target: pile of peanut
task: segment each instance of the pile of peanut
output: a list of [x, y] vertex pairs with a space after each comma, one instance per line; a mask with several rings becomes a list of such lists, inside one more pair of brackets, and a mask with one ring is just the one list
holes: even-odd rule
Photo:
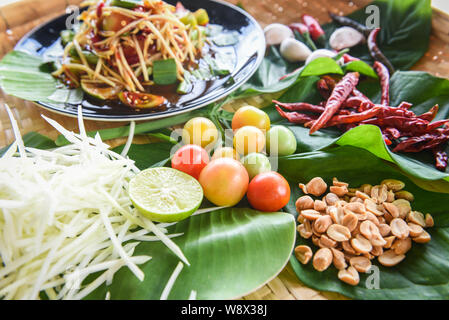
[[412, 210], [410, 202], [414, 200], [413, 194], [404, 190], [405, 184], [399, 180], [389, 179], [382, 181], [380, 185], [373, 186], [366, 184], [357, 189], [349, 188], [349, 185], [334, 178], [330, 191], [320, 200], [313, 200], [309, 194], [320, 198], [327, 190], [327, 185], [321, 177], [315, 177], [306, 185], [302, 184], [298, 185], [306, 195], [299, 198], [296, 202], [296, 208], [299, 214], [298, 219], [299, 224], [297, 229], [301, 236], [306, 239], [310, 238], [315, 246], [320, 247], [313, 256], [312, 248], [303, 244], [295, 248], [295, 255], [302, 264], [307, 264], [313, 258], [312, 262], [315, 269], [321, 272], [325, 270], [333, 263], [338, 270], [338, 278], [342, 281], [351, 285], [357, 285], [359, 281], [359, 272], [366, 273], [371, 267], [371, 260], [377, 257], [380, 264], [390, 267], [400, 263], [412, 246], [412, 240], [418, 243], [428, 243], [432, 238], [423, 228], [433, 226], [434, 222], [431, 215]]

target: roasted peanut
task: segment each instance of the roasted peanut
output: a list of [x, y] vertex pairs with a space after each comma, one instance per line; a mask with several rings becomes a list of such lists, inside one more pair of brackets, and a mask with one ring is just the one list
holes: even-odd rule
[[381, 216], [384, 215], [384, 212], [378, 210], [377, 205], [373, 200], [369, 199], [365, 199], [364, 201], [364, 205], [367, 211], [371, 212], [372, 213], [377, 216]]
[[343, 250], [347, 253], [352, 255], [356, 255], [358, 254], [354, 249], [350, 243], [350, 241], [345, 241], [341, 243], [342, 245]]
[[365, 273], [371, 268], [371, 263], [370, 259], [365, 257], [360, 256], [358, 257], [354, 257], [350, 259], [350, 265], [355, 268], [358, 272]]
[[390, 235], [391, 231], [391, 227], [388, 224], [382, 223], [380, 225], [379, 223], [378, 229], [379, 227], [379, 231], [382, 237], [386, 237], [386, 236]]
[[404, 199], [398, 199], [393, 202], [393, 203], [399, 210], [399, 217], [403, 219], [411, 212], [411, 207], [410, 202]]
[[424, 228], [426, 225], [424, 215], [420, 212], [416, 211], [412, 211], [408, 214], [407, 218], [407, 222], [409, 222], [417, 224]]
[[413, 223], [409, 222], [408, 224], [410, 232], [410, 236], [413, 237], [418, 237], [424, 231], [423, 229], [420, 225]]
[[347, 183], [339, 181], [335, 176], [333, 179], [333, 186], [342, 186], [347, 187], [350, 185]]
[[414, 241], [418, 243], [426, 243], [430, 241], [431, 240], [431, 236], [430, 235], [427, 231], [423, 230], [423, 232], [417, 237], [412, 238], [413, 240]]
[[363, 204], [364, 201], [362, 199], [355, 196], [353, 196], [350, 200], [349, 202], [358, 202]]
[[362, 199], [363, 200], [370, 199], [370, 196], [369, 195], [365, 193], [360, 191], [356, 191], [356, 192], [355, 196]]
[[363, 236], [370, 241], [373, 246], [382, 246], [386, 244], [386, 242], [381, 235], [378, 228], [375, 224], [370, 221], [366, 220], [368, 221], [363, 221], [360, 226], [360, 231]]
[[404, 199], [410, 202], [413, 202], [414, 200], [414, 195], [408, 191], [402, 190], [395, 193], [396, 200], [397, 199]]
[[386, 242], [386, 244], [382, 247], [386, 249], [392, 248], [391, 247], [393, 243], [396, 238], [395, 236], [389, 236], [384, 238], [384, 239]]
[[328, 193], [325, 197], [325, 202], [326, 200], [327, 205], [331, 206], [335, 205], [336, 202], [340, 200], [338, 196], [336, 194], [332, 193]]
[[361, 192], [367, 194], [367, 195], [371, 193], [372, 185], [368, 184], [363, 184], [359, 189]]
[[338, 270], [345, 269], [347, 266], [343, 252], [334, 248], [331, 248], [331, 250], [333, 254], [333, 263], [334, 265]]
[[360, 280], [359, 275], [357, 271], [354, 267], [351, 266], [347, 268], [349, 269], [343, 269], [338, 272], [338, 278], [342, 281], [350, 285], [355, 286], [359, 283]]
[[321, 272], [327, 269], [330, 265], [332, 263], [333, 257], [332, 251], [328, 248], [320, 248], [315, 254], [313, 258], [313, 265], [316, 270]]
[[299, 198], [298, 198], [295, 204], [297, 212], [299, 213], [303, 210], [312, 209], [314, 208], [314, 200], [309, 196], [303, 196]]
[[387, 201], [387, 202], [391, 203], [392, 202], [396, 199], [394, 192], [390, 190], [389, 192], [388, 190]]
[[358, 220], [357, 215], [351, 212], [350, 212], [344, 216], [341, 222], [342, 225], [348, 228], [350, 232], [354, 231], [356, 228], [358, 224]]
[[303, 224], [298, 225], [297, 230], [303, 238], [308, 239], [312, 236], [313, 232], [310, 224], [309, 221], [305, 220]]
[[346, 227], [342, 225], [336, 224], [332, 224], [334, 225], [329, 226], [326, 232], [329, 237], [334, 240], [338, 242], [346, 241], [350, 239], [351, 238], [351, 234], [350, 230]]
[[312, 241], [315, 246], [320, 247], [320, 237], [317, 236], [313, 234], [312, 237]]
[[317, 219], [321, 216], [320, 212], [317, 211], [312, 209], [308, 209], [306, 210], [302, 210], [301, 213], [302, 216], [309, 220], [313, 220], [312, 221]]
[[327, 185], [323, 179], [319, 177], [315, 177], [306, 184], [306, 187], [307, 193], [311, 194], [315, 196], [321, 196], [327, 189]]
[[332, 207], [328, 207], [328, 209], [327, 211], [333, 222], [339, 224], [341, 223], [344, 216], [344, 213], [342, 208]]
[[426, 227], [432, 227], [434, 226], [434, 222], [433, 218], [430, 214], [426, 214], [425, 217], [425, 223]]
[[294, 251], [295, 253], [295, 255], [299, 262], [300, 262], [303, 264], [307, 264], [310, 260], [311, 259], [313, 254], [311, 248], [308, 246], [304, 245], [300, 245], [296, 247]]
[[370, 241], [363, 236], [359, 234], [354, 238], [351, 239], [350, 242], [355, 251], [359, 253], [369, 253], [372, 249], [372, 245]]
[[394, 218], [398, 218], [400, 214], [399, 215], [399, 210], [397, 206], [391, 203], [385, 202], [384, 201], [383, 206], [388, 213]]
[[333, 248], [337, 246], [337, 242], [331, 239], [324, 234], [320, 237], [320, 238], [318, 242], [319, 247], [323, 248], [324, 247], [329, 248]]
[[410, 238], [406, 238], [404, 239], [396, 239], [393, 243], [391, 247], [392, 250], [398, 255], [406, 254], [411, 248], [412, 246], [412, 242]]
[[384, 251], [384, 253], [378, 257], [378, 262], [385, 266], [390, 267], [394, 266], [400, 263], [405, 257], [405, 255], [399, 255], [394, 252], [394, 250], [386, 250], [388, 251]]
[[330, 189], [330, 191], [340, 197], [341, 197], [345, 196], [348, 192], [348, 188], [345, 186], [331, 186]]
[[370, 253], [371, 254], [374, 256], [380, 256], [383, 252], [383, 247], [379, 246], [373, 246], [373, 248]]
[[325, 233], [327, 230], [329, 226], [333, 224], [332, 218], [328, 215], [322, 215], [324, 216], [320, 216], [317, 220], [316, 219], [313, 225], [314, 229], [319, 233]]
[[379, 226], [379, 224], [380, 224], [378, 219], [377, 216], [376, 216], [372, 213], [368, 211], [366, 213], [366, 219], [367, 221], [371, 221], [373, 223], [377, 226]]
[[403, 220], [399, 218], [395, 218], [390, 222], [391, 232], [391, 233], [399, 239], [404, 239], [408, 237], [409, 235], [410, 230], [406, 222]]
[[325, 202], [320, 200], [315, 200], [314, 205], [314, 210], [319, 211], [325, 211], [327, 206]]
[[393, 179], [386, 179], [381, 182], [381, 185], [385, 185], [388, 189], [394, 192], [400, 191], [401, 190], [405, 187], [405, 183], [399, 180]]

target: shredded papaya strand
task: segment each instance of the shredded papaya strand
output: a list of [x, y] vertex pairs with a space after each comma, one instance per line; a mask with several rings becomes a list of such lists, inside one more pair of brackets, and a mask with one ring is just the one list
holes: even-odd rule
[[128, 73], [130, 77], [135, 84], [139, 90], [144, 91], [146, 91], [145, 90], [138, 79], [136, 78], [127, 61], [124, 54], [123, 50], [121, 46], [119, 46], [118, 51], [119, 49], [119, 53], [124, 70]]
[[145, 81], [149, 81], [149, 77], [148, 72], [145, 61], [144, 57], [139, 44], [135, 35], [133, 35], [133, 40], [135, 44], [135, 49], [138, 55], [141, 66], [142, 72], [143, 72], [143, 76]]
[[127, 90], [131, 91], [135, 91], [135, 87], [132, 81], [131, 81], [129, 77], [124, 70], [124, 68], [121, 63], [121, 60], [119, 56], [119, 52], [117, 50], [115, 53], [115, 61], [120, 74], [126, 83], [126, 86]]
[[[80, 64], [79, 64], [72, 63], [68, 64], [63, 65], [67, 68], [71, 69], [75, 69], [83, 71], [87, 73], [91, 76], [96, 72], [92, 70], [92, 69]], [[113, 82], [102, 75], [98, 75], [98, 80], [100, 80], [111, 86], [115, 86], [114, 82]]]

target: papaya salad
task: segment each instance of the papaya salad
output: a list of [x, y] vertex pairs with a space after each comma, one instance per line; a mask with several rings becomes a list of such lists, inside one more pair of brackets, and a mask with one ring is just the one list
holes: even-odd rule
[[[214, 61], [215, 53], [207, 36], [207, 29], [209, 22], [208, 13], [203, 8], [192, 12], [188, 10], [179, 2], [175, 7], [163, 1], [146, 0], [142, 1], [132, 0], [95, 0], [82, 2], [82, 6], [87, 8], [77, 18], [83, 22], [74, 30], [65, 30], [61, 32], [61, 43], [65, 47], [58, 69], [52, 74], [71, 88], [80, 88], [90, 97], [102, 100], [115, 100], [135, 110], [154, 108], [169, 104], [166, 93], [167, 86], [174, 94], [180, 95], [189, 93], [195, 80], [208, 80], [229, 74], [229, 70], [219, 69]], [[198, 71], [203, 60], [207, 62], [207, 74]]]

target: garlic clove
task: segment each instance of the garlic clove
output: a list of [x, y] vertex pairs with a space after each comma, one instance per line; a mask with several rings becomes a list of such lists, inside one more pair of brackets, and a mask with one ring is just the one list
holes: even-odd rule
[[293, 38], [287, 38], [282, 41], [280, 48], [280, 52], [283, 58], [291, 62], [295, 62], [304, 61], [313, 53], [305, 44], [300, 41]]
[[273, 23], [265, 27], [264, 32], [267, 46], [268, 45], [277, 45], [281, 44], [284, 39], [289, 38], [294, 38], [294, 36], [293, 32], [290, 28], [285, 25], [277, 23]]
[[332, 49], [339, 51], [346, 48], [350, 48], [357, 45], [365, 40], [364, 35], [355, 29], [347, 26], [345, 26], [335, 30], [332, 34], [329, 39], [329, 43]]
[[[322, 57], [326, 57], [333, 58], [338, 54], [335, 52], [330, 50], [324, 49], [319, 49], [312, 52], [312, 53], [307, 59], [305, 63], [306, 66], [308, 64], [312, 61], [316, 59]], [[341, 66], [344, 62], [344, 61], [342, 57], [338, 62]]]

